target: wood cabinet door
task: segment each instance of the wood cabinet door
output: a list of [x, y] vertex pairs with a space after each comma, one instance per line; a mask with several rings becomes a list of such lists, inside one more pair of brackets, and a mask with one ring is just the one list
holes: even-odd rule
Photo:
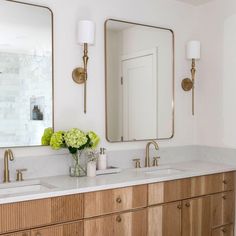
[[213, 230], [212, 232], [212, 236], [234, 236], [234, 228], [232, 224], [231, 225], [227, 225]]
[[207, 236], [211, 235], [211, 200], [210, 196], [204, 196], [206, 197], [201, 197], [193, 199], [183, 201], [182, 204], [183, 208], [182, 209], [182, 236]]
[[31, 231], [31, 235], [29, 236], [83, 236], [83, 222], [81, 221], [74, 223], [63, 224], [55, 226], [48, 227], [36, 229]]
[[213, 228], [228, 224], [232, 224], [234, 221], [234, 192], [230, 191], [232, 192], [227, 192], [216, 194], [211, 196], [211, 210], [212, 226]]
[[181, 213], [182, 203], [180, 202], [173, 202], [175, 203], [170, 203], [162, 205], [151, 207], [148, 208], [148, 236], [181, 236]]
[[147, 213], [146, 209], [141, 209], [143, 210], [137, 210], [137, 211], [111, 215], [106, 216], [102, 216], [90, 219], [85, 220], [84, 223], [84, 236], [90, 236], [94, 235], [99, 236], [146, 236], [147, 234]]

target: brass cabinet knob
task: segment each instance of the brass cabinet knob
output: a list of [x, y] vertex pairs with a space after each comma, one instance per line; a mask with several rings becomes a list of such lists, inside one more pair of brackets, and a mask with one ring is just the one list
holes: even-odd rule
[[185, 204], [186, 207], [190, 207], [190, 203], [189, 202]]
[[225, 201], [227, 198], [227, 196], [225, 195], [222, 197]]
[[119, 216], [118, 217], [117, 215], [116, 220], [119, 224], [122, 220], [123, 219]]
[[227, 180], [223, 180], [223, 184], [227, 184]]
[[116, 202], [120, 204], [121, 202], [122, 204], [122, 200], [119, 196], [116, 200]]
[[177, 207], [178, 209], [182, 209], [182, 205], [180, 203]]
[[140, 159], [138, 158], [132, 160], [135, 162], [135, 168], [141, 168], [141, 166]]
[[227, 229], [225, 228], [223, 228], [222, 231], [223, 233], [227, 233]]

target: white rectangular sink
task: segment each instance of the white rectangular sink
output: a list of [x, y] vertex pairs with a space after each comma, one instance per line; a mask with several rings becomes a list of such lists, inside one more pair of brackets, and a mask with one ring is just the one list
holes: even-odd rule
[[6, 183], [0, 184], [0, 197], [3, 197], [16, 195], [28, 193], [35, 193], [42, 192], [55, 188], [55, 186], [42, 182], [39, 180], [32, 180], [30, 181], [24, 181], [20, 182]]
[[161, 175], [159, 176], [166, 175], [177, 174], [183, 172], [183, 170], [176, 169], [172, 168], [168, 168], [166, 169], [160, 169], [145, 171], [144, 173], [148, 175]]
[[169, 165], [165, 165], [165, 166], [152, 167], [148, 167], [136, 169], [134, 169], [134, 171], [144, 173], [145, 175], [152, 176], [163, 176], [175, 174], [178, 174], [184, 171], [185, 170], [177, 169]]

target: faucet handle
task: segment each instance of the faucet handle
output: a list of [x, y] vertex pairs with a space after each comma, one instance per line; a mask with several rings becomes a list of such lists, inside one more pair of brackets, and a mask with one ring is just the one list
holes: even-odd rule
[[137, 159], [133, 159], [133, 160], [135, 163], [135, 168], [141, 168], [140, 158], [135, 158]]
[[18, 169], [16, 170], [17, 174], [16, 181], [23, 181], [24, 180], [23, 177], [23, 173], [21, 173], [27, 171], [27, 169]]
[[158, 155], [157, 157], [153, 157], [153, 166], [157, 167], [158, 165], [159, 167], [159, 163], [158, 162], [160, 158]]

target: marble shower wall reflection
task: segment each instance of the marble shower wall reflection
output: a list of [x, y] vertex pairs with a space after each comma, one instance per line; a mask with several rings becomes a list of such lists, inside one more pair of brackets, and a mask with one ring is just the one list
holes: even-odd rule
[[23, 146], [39, 145], [44, 128], [52, 126], [52, 77], [52, 66], [51, 64], [52, 60], [51, 55], [30, 55], [19, 53], [8, 53], [0, 52], [0, 146]]

